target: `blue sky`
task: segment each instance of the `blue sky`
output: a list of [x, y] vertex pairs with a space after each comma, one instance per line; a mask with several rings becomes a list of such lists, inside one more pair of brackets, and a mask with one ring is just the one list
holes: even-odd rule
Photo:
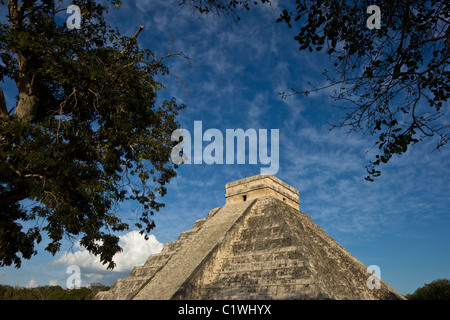
[[[365, 168], [371, 158], [372, 137], [361, 134], [348, 135], [345, 130], [329, 130], [329, 123], [337, 123], [343, 114], [333, 106], [328, 90], [306, 97], [297, 95], [283, 100], [278, 93], [292, 88], [303, 89], [309, 81], [318, 86], [326, 83], [322, 73], [330, 62], [322, 55], [298, 51], [298, 45], [293, 39], [295, 31], [275, 21], [283, 7], [277, 0], [270, 5], [254, 7], [249, 13], [242, 14], [242, 20], [237, 24], [230, 19], [201, 15], [177, 4], [175, 0], [141, 1], [128, 0], [120, 10], [111, 10], [109, 19], [123, 34], [132, 36], [140, 24], [146, 27], [139, 37], [140, 46], [157, 51], [158, 56], [167, 55], [173, 38], [172, 52], [182, 52], [191, 58], [190, 62], [175, 58], [166, 60], [173, 74], [161, 79], [167, 88], [159, 94], [161, 98], [175, 97], [188, 106], [179, 117], [181, 125], [193, 134], [194, 121], [202, 121], [203, 131], [213, 128], [225, 134], [226, 129], [279, 129], [279, 169], [276, 176], [300, 191], [300, 210], [310, 215], [317, 224], [366, 265], [378, 265], [381, 270], [381, 278], [402, 294], [411, 293], [418, 287], [439, 278], [450, 278], [449, 191], [450, 164], [448, 148], [433, 152], [434, 142], [414, 146], [400, 158], [393, 158], [388, 165], [381, 168], [382, 175], [373, 182], [367, 182]], [[206, 217], [210, 209], [225, 205], [225, 183], [260, 173], [261, 163], [251, 165], [247, 164], [181, 164], [175, 179], [168, 185], [168, 194], [164, 199], [166, 207], [155, 216], [156, 227], [147, 243], [134, 232], [121, 234], [124, 251], [118, 258], [118, 268], [113, 271], [106, 271], [76, 243], [66, 242], [61, 251], [54, 257], [42, 250], [45, 244], [40, 246], [38, 255], [27, 261], [18, 270], [12, 267], [0, 269], [0, 283], [20, 286], [56, 284], [65, 286], [68, 275], [65, 270], [69, 264], [80, 264], [82, 283], [100, 282], [111, 285], [117, 278], [125, 277], [134, 265], [143, 263], [151, 252], [159, 252], [164, 243], [176, 240], [181, 231], [190, 229], [196, 220]], [[123, 203], [119, 215], [132, 224], [135, 218], [133, 204]], [[6, 86], [5, 94], [9, 106], [14, 102], [15, 92]]]

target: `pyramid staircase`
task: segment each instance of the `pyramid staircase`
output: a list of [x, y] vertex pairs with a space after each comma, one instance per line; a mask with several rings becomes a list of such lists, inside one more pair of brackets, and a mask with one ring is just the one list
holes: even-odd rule
[[[134, 267], [127, 278], [123, 279], [118, 279], [108, 292], [99, 292], [95, 299], [103, 299], [126, 300], [132, 299], [153, 277], [167, 262], [183, 245], [187, 241], [199, 230], [207, 218], [203, 218], [196, 221], [192, 229], [181, 232], [181, 233], [176, 241], [166, 243], [161, 252], [157, 254], [153, 254], [149, 256], [144, 265]], [[211, 209], [209, 215], [211, 215], [216, 212], [218, 208], [214, 209]]]

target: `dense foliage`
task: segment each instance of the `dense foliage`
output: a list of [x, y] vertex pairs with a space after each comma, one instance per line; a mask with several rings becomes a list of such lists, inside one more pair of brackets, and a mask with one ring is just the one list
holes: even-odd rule
[[428, 283], [423, 286], [418, 288], [414, 293], [406, 295], [407, 300], [450, 300], [450, 279], [437, 279], [429, 283]]
[[98, 292], [109, 290], [110, 287], [99, 284], [93, 284], [88, 287], [65, 289], [59, 286], [41, 286], [33, 288], [16, 287], [5, 285], [0, 285], [0, 300], [92, 300]]
[[[157, 91], [163, 86], [154, 76], [169, 73], [161, 58], [157, 59], [151, 51], [139, 48], [137, 38], [142, 28], [132, 37], [125, 37], [105, 22], [108, 7], [93, 0], [76, 1], [82, 12], [82, 27], [78, 30], [68, 30], [65, 21], [58, 21], [58, 13], [65, 10], [61, 1], [33, 1], [1, 0], [0, 4], [8, 8], [8, 23], [0, 24], [0, 80], [10, 79], [15, 82], [18, 90], [17, 104], [7, 106], [0, 88], [0, 265], [20, 267], [22, 259], [28, 259], [36, 253], [35, 245], [43, 240], [43, 232], [50, 240], [45, 249], [53, 254], [59, 251], [62, 238], [77, 239], [89, 252], [100, 256], [100, 260], [110, 268], [114, 267], [113, 256], [121, 249], [113, 232], [127, 230], [130, 226], [117, 214], [117, 205], [127, 200], [134, 201], [138, 209], [136, 226], [144, 233], [155, 227], [151, 216], [164, 205], [159, 198], [166, 194], [165, 186], [176, 174], [176, 166], [169, 161], [172, 147], [171, 133], [179, 127], [176, 121], [177, 113], [185, 106], [177, 104], [174, 99], [157, 103]], [[120, 7], [120, 1], [112, 0], [112, 4]]]

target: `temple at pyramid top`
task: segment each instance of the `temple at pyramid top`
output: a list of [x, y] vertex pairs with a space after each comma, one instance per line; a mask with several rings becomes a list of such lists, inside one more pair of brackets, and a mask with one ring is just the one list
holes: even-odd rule
[[286, 203], [295, 209], [299, 209], [299, 191], [272, 175], [268, 174], [260, 174], [225, 184], [226, 192], [226, 204], [230, 204], [234, 203], [243, 202], [263, 196], [272, 196]]

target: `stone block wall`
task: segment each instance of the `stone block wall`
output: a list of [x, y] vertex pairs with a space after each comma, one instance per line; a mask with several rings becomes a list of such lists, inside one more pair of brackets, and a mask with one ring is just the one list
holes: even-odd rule
[[272, 175], [266, 174], [261, 174], [225, 184], [226, 194], [225, 196], [227, 204], [242, 202], [265, 196], [272, 196], [286, 203], [295, 209], [299, 209], [299, 191]]

